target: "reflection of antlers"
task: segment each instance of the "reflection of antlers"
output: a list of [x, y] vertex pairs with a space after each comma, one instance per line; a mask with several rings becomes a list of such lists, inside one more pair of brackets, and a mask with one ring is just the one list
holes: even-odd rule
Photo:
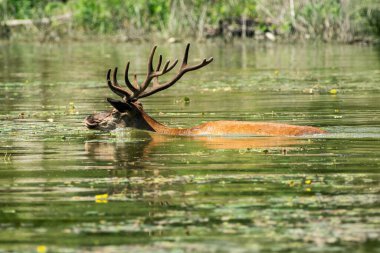
[[[133, 84], [129, 81], [128, 74], [130, 62], [127, 63], [125, 73], [125, 83], [129, 90], [123, 88], [118, 84], [116, 76], [117, 76], [117, 67], [114, 69], [112, 81], [111, 80], [111, 69], [108, 70], [107, 77], [107, 83], [110, 89], [115, 93], [123, 98], [127, 102], [132, 102], [137, 100], [140, 98], [146, 97], [165, 89], [169, 88], [171, 86], [175, 83], [187, 72], [199, 69], [207, 65], [213, 61], [212, 57], [208, 59], [204, 59], [201, 63], [191, 66], [187, 64], [190, 45], [191, 44], [187, 44], [182, 64], [177, 74], [169, 81], [165, 83], [159, 84], [158, 77], [163, 75], [167, 73], [173, 69], [177, 65], [178, 59], [171, 65], [169, 60], [166, 62], [162, 70], [160, 70], [162, 62], [162, 55], [159, 56], [159, 60], [155, 71], [153, 65], [153, 60], [155, 51], [158, 46], [154, 46], [149, 57], [148, 66], [148, 72], [146, 77], [144, 81], [140, 84], [138, 84], [136, 75], [134, 75]], [[153, 80], [152, 86], [148, 89], [147, 89], [152, 80]]]

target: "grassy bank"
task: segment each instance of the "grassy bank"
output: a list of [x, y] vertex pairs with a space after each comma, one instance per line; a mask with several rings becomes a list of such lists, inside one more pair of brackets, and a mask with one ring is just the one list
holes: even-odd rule
[[344, 42], [367, 41], [376, 41], [380, 36], [380, 2], [376, 0], [273, 0], [193, 0], [189, 1], [181, 0], [67, 0], [0, 0], [0, 37], [8, 39], [22, 39], [26, 40], [55, 41], [63, 39], [78, 39], [90, 36], [110, 36], [120, 40], [131, 40], [150, 39], [156, 37], [166, 39], [172, 37], [176, 38], [193, 37], [199, 39], [218, 37], [229, 39], [233, 37], [251, 37], [257, 39], [292, 39], [303, 40], [318, 39], [326, 41], [340, 41]]

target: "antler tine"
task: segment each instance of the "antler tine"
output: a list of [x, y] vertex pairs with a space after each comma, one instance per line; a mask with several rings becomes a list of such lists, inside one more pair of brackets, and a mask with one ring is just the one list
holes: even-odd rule
[[204, 60], [200, 63], [196, 65], [187, 67], [183, 69], [185, 74], [187, 72], [189, 71], [192, 71], [203, 67], [207, 65], [213, 61], [213, 57], [208, 58], [210, 59], [202, 59]]
[[187, 67], [188, 63], [188, 56], [190, 47], [190, 43], [188, 43], [186, 47], [185, 54], [184, 52], [184, 57], [181, 68], [185, 70], [185, 72], [186, 72], [198, 69], [204, 66], [205, 66], [213, 61], [213, 57], [211, 57], [208, 59], [203, 59], [203, 61], [202, 62], [198, 64], [193, 66]]
[[[111, 82], [111, 69], [109, 69], [107, 73], [107, 83], [109, 87], [113, 92], [126, 100], [130, 98], [131, 96], [131, 94], [127, 91], [118, 86], [117, 86]], [[117, 68], [115, 68], [116, 71], [114, 72], [117, 72]], [[115, 78], [115, 73], [114, 76]]]
[[133, 93], [137, 91], [138, 89], [134, 86], [132, 84], [129, 80], [128, 76], [129, 74], [128, 75], [130, 63], [129, 61], [126, 66], [125, 73], [125, 83], [127, 86]]
[[178, 59], [176, 59], [172, 65], [173, 66], [170, 66], [167, 70], [167, 72], [171, 71], [176, 65], [178, 63]]
[[[157, 46], [154, 46], [150, 54], [148, 62], [148, 70], [146, 78], [141, 85], [140, 84], [139, 90], [136, 95], [135, 95], [132, 97], [138, 99], [139, 95], [144, 91], [145, 91], [149, 84], [153, 78], [152, 73], [156, 73], [154, 71], [153, 64], [153, 60], [154, 56]], [[162, 62], [162, 59], [159, 61]], [[161, 63], [158, 64], [161, 65]]]
[[116, 66], [113, 73], [113, 85], [116, 86], [120, 87], [120, 86], [117, 81], [117, 72], [118, 68]]
[[182, 67], [183, 67], [187, 65], [188, 57], [188, 55], [190, 47], [190, 43], [188, 43], [186, 47], [183, 60], [181, 68]]
[[157, 77], [161, 74], [166, 73], [168, 67], [170, 63], [170, 60], [168, 60], [165, 64], [163, 70], [161, 72], [157, 73], [156, 72]]
[[153, 60], [155, 52], [157, 48], [156, 44], [152, 49], [152, 50], [149, 57], [148, 66], [148, 75], [152, 73], [150, 72], [153, 72], [154, 71], [153, 66]]
[[167, 61], [167, 63], [166, 63], [162, 72], [159, 76], [169, 72], [170, 71], [175, 67], [178, 62], [178, 59], [176, 59], [173, 63], [173, 64], [169, 66], [170, 62], [171, 61]]
[[162, 63], [162, 58], [163, 58], [161, 54], [159, 57], [159, 61], [157, 67], [156, 68], [156, 72], [159, 71], [160, 68]]

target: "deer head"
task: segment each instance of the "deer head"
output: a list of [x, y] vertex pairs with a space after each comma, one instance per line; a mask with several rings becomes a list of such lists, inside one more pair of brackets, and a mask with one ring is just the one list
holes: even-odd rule
[[172, 79], [162, 84], [159, 83], [159, 77], [164, 75], [172, 70], [178, 62], [176, 59], [171, 65], [169, 60], [164, 64], [162, 70], [161, 67], [163, 58], [160, 54], [156, 68], [153, 67], [153, 62], [154, 56], [157, 46], [154, 46], [149, 57], [147, 74], [144, 81], [140, 84], [138, 83], [136, 74], [131, 82], [128, 76], [130, 62], [127, 63], [125, 71], [125, 83], [126, 87], [121, 87], [117, 80], [117, 67], [113, 70], [112, 81], [111, 78], [111, 69], [108, 70], [107, 75], [107, 83], [109, 88], [116, 94], [122, 98], [121, 100], [116, 100], [111, 98], [107, 98], [107, 101], [115, 108], [108, 112], [104, 112], [91, 115], [85, 119], [85, 123], [88, 128], [109, 131], [119, 127], [130, 127], [147, 130], [153, 130], [151, 124], [148, 122], [139, 99], [150, 96], [154, 94], [170, 87], [178, 81], [185, 73], [199, 69], [207, 65], [213, 61], [213, 58], [205, 59], [200, 63], [195, 65], [188, 65], [188, 57], [190, 46], [188, 43], [183, 58], [182, 64], [177, 73]]

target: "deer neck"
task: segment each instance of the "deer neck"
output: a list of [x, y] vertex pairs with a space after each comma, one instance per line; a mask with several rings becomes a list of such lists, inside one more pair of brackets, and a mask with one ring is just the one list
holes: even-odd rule
[[189, 134], [190, 129], [186, 129], [172, 128], [164, 125], [158, 122], [147, 114], [147, 113], [142, 110], [140, 110], [140, 121], [139, 119], [136, 125], [136, 128], [155, 132], [162, 134], [179, 135], [184, 135]]

